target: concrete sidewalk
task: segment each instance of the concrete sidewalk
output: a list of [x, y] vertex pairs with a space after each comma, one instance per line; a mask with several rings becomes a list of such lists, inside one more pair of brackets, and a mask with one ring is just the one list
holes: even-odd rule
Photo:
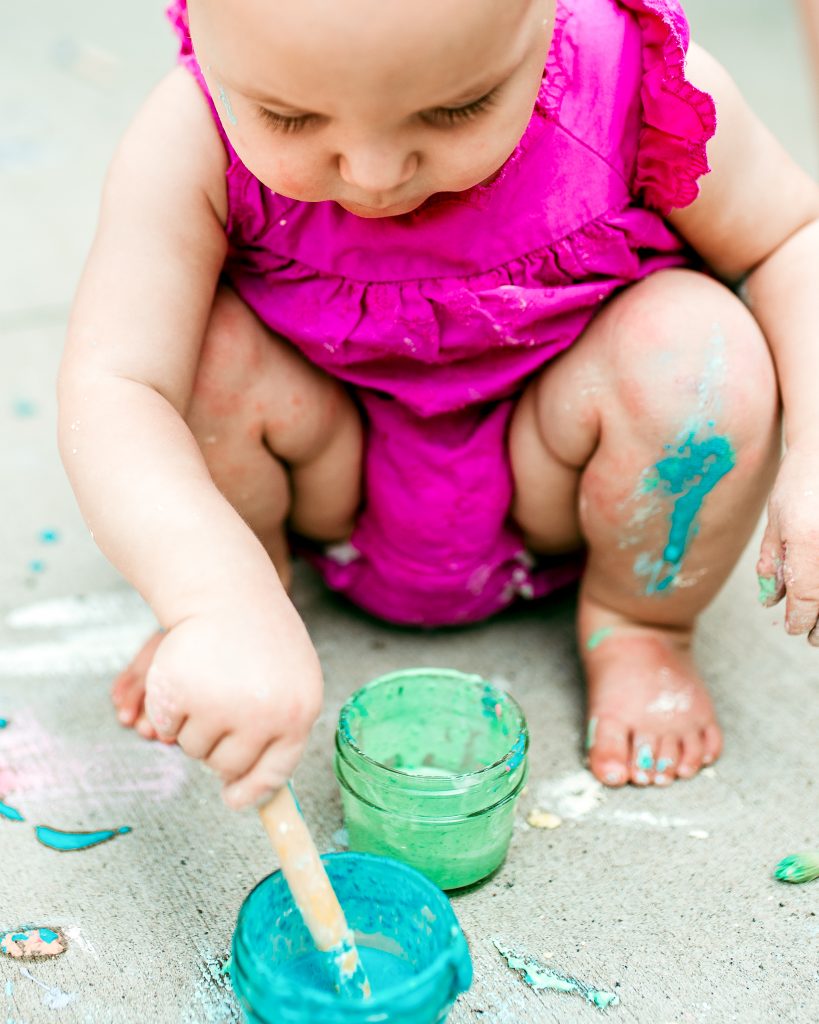
[[[28, 923], [69, 929], [71, 949], [59, 960], [20, 966], [0, 958], [0, 1018], [12, 1022], [221, 1024], [239, 1015], [220, 969], [243, 895], [273, 864], [254, 815], [231, 816], [221, 805], [213, 779], [176, 750], [148, 744], [116, 725], [106, 694], [111, 677], [151, 627], [151, 616], [98, 554], [74, 506], [55, 451], [54, 379], [71, 296], [93, 231], [102, 175], [116, 140], [146, 91], [171, 63], [174, 46], [159, 3], [43, 2], [3, 18], [0, 76], [0, 215], [4, 244], [0, 285], [0, 471], [0, 710], [0, 794], [25, 814], [26, 824], [0, 820], [0, 932]], [[698, 649], [727, 732], [726, 753], [714, 770], [665, 792], [603, 791], [579, 766], [583, 701], [569, 599], [510, 613], [481, 627], [423, 635], [376, 624], [330, 596], [307, 570], [298, 572], [297, 597], [325, 664], [329, 698], [298, 780], [306, 814], [323, 849], [338, 848], [341, 817], [330, 761], [338, 707], [354, 688], [381, 672], [434, 663], [481, 673], [508, 683], [526, 710], [533, 739], [530, 779], [507, 864], [487, 885], [454, 900], [476, 962], [476, 983], [451, 1014], [452, 1023], [529, 1024], [593, 1021], [598, 1011], [574, 997], [530, 991], [502, 962], [490, 941], [497, 936], [571, 975], [621, 994], [610, 1019], [641, 1024], [819, 1021], [819, 886], [783, 886], [770, 878], [775, 863], [786, 854], [819, 846], [819, 653], [783, 634], [782, 612], [757, 606], [753, 546], [703, 623]], [[814, 171], [817, 150], [810, 90], [790, 5], [762, 0], [690, 0], [695, 35], [728, 65], [764, 119], [803, 163]], [[35, 842], [32, 823], [67, 828], [133, 827], [133, 832], [89, 852], [60, 856]], [[524, 820], [535, 804], [561, 813], [565, 823], [553, 832], [531, 829]]]

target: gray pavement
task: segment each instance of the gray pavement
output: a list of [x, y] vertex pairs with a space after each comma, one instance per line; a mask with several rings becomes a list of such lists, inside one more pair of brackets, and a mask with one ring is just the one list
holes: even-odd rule
[[[147, 744], [116, 726], [107, 698], [108, 680], [151, 626], [150, 614], [97, 553], [75, 508], [55, 451], [54, 377], [69, 303], [93, 229], [101, 178], [116, 139], [145, 92], [170, 63], [174, 46], [158, 3], [46, 2], [0, 13], [0, 226], [0, 438], [0, 715], [11, 722], [0, 734], [0, 793], [25, 814], [27, 823], [0, 822], [0, 931], [29, 922], [68, 930], [70, 949], [60, 960], [20, 966], [0, 958], [0, 1019], [15, 1024], [125, 1022], [216, 1024], [237, 1019], [237, 1009], [219, 969], [245, 891], [274, 865], [254, 815], [231, 816], [220, 804], [213, 779], [176, 750]], [[819, 654], [782, 633], [782, 611], [758, 608], [751, 548], [702, 624], [698, 650], [727, 732], [726, 754], [713, 771], [666, 792], [603, 792], [582, 772], [578, 757], [583, 707], [570, 599], [515, 612], [478, 628], [427, 634], [396, 630], [372, 621], [327, 594], [306, 570], [297, 575], [297, 597], [325, 663], [328, 702], [297, 781], [320, 847], [337, 848], [340, 810], [331, 768], [332, 733], [340, 703], [356, 686], [384, 671], [423, 663], [451, 666], [506, 681], [526, 708], [533, 737], [530, 780], [506, 866], [486, 885], [454, 900], [476, 962], [476, 983], [451, 1014], [453, 1024], [593, 1021], [598, 1011], [572, 996], [531, 992], [504, 966], [490, 941], [497, 936], [567, 972], [622, 996], [610, 1018], [640, 1024], [819, 1021], [819, 884], [787, 887], [771, 880], [771, 870], [782, 855], [819, 845]], [[690, 0], [694, 32], [734, 73], [761, 115], [797, 157], [814, 171], [817, 148], [810, 88], [790, 5], [769, 0]], [[133, 827], [132, 833], [89, 852], [61, 856], [35, 843], [30, 825], [41, 823], [64, 828]], [[531, 829], [524, 818], [535, 804], [562, 813], [565, 823], [553, 832]]]

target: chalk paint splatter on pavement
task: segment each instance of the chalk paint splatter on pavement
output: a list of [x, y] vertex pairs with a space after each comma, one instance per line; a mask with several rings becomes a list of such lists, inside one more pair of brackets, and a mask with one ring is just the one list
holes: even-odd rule
[[19, 960], [36, 960], [50, 958], [61, 955], [68, 947], [67, 939], [61, 930], [48, 927], [34, 927], [26, 925], [15, 931], [0, 932], [0, 954]]
[[20, 811], [1, 800], [0, 801], [0, 818], [15, 822], [23, 822], [25, 819]]
[[53, 1010], [61, 1010], [75, 1001], [78, 997], [77, 993], [68, 993], [64, 992], [58, 987], [45, 984], [34, 977], [27, 968], [21, 967], [19, 969], [21, 975], [31, 981], [43, 990], [42, 1001], [47, 1008]]
[[500, 953], [506, 960], [511, 969], [519, 972], [525, 983], [534, 989], [541, 991], [548, 990], [580, 996], [592, 1005], [602, 1010], [618, 1005], [620, 1001], [617, 993], [599, 989], [583, 981], [558, 971], [527, 955], [511, 949], [497, 939], [493, 939], [493, 943]]
[[117, 836], [129, 833], [132, 829], [128, 826], [124, 826], [113, 829], [87, 832], [81, 831], [62, 831], [46, 826], [37, 826], [35, 830], [36, 837], [40, 843], [59, 852], [68, 852], [84, 850], [94, 847], [113, 839]]

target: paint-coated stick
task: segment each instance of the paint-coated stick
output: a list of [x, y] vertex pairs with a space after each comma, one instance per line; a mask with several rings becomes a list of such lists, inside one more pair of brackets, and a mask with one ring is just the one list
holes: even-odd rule
[[292, 787], [289, 783], [259, 810], [261, 820], [280, 861], [282, 871], [295, 902], [318, 949], [330, 955], [340, 995], [350, 998], [369, 998], [371, 990], [343, 911], [297, 803]]

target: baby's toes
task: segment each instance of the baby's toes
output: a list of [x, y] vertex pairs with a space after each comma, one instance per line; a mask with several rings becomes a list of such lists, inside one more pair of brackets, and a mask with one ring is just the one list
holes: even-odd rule
[[624, 785], [629, 779], [629, 729], [622, 723], [614, 719], [603, 718], [597, 721], [593, 744], [589, 751], [589, 767], [597, 779], [609, 786], [615, 787]]
[[655, 768], [654, 784], [658, 786], [668, 786], [677, 776], [677, 770], [680, 758], [680, 743], [676, 734], [670, 733], [662, 737], [658, 746]]
[[631, 781], [637, 786], [648, 786], [654, 779], [656, 759], [659, 744], [659, 738], [652, 734], [641, 733], [634, 736], [630, 764]]
[[678, 777], [686, 779], [694, 777], [703, 765], [703, 742], [702, 731], [698, 728], [693, 728], [684, 733], [682, 737], [682, 750], [679, 765], [677, 771]]
[[709, 724], [703, 731], [703, 764], [708, 765], [713, 764], [719, 757], [722, 751], [723, 739], [721, 729], [715, 724]]

